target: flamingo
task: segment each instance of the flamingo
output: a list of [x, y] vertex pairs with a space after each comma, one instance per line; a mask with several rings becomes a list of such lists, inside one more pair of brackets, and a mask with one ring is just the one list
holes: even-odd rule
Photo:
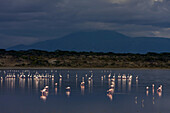
[[158, 92], [162, 92], [162, 85], [160, 85], [157, 90]]

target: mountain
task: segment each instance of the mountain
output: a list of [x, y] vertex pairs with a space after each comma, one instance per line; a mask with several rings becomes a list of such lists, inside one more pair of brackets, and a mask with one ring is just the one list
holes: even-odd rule
[[79, 32], [73, 33], [58, 39], [49, 40], [36, 43], [29, 45], [19, 45], [8, 48], [8, 50], [22, 50], [35, 49], [52, 51], [57, 50], [80, 51], [88, 51], [103, 52], [107, 52], [126, 53], [137, 53], [156, 52], [170, 52], [170, 39], [166, 38], [154, 37], [139, 37], [135, 38], [129, 37], [120, 33], [113, 31], [100, 30], [98, 31], [93, 31]]

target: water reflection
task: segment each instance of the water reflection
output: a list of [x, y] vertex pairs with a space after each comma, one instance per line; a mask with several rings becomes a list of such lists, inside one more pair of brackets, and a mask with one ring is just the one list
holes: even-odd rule
[[153, 96], [152, 101], [152, 103], [155, 104], [155, 98]]
[[[15, 78], [6, 78], [5, 81], [7, 88], [12, 90], [13, 89], [15, 88]], [[1, 80], [1, 85], [3, 85], [3, 80]]]
[[34, 79], [34, 84], [36, 93], [38, 93], [38, 85], [39, 81], [36, 79]]
[[77, 89], [77, 84], [78, 78], [76, 76], [76, 87]]
[[126, 79], [122, 79], [122, 91], [125, 92], [126, 92]]
[[3, 78], [1, 76], [1, 89], [3, 86]]
[[112, 102], [113, 99], [113, 95], [109, 93], [107, 95]]
[[146, 90], [146, 94], [148, 97], [149, 91], [148, 92], [149, 88], [147, 85]]
[[39, 97], [44, 101], [46, 101], [47, 97], [43, 95]]
[[138, 79], [136, 79], [136, 90], [138, 90]]
[[70, 87], [66, 87], [66, 93], [67, 97], [69, 97], [71, 92], [71, 88]]
[[88, 81], [88, 86], [89, 94], [91, 91], [91, 87], [90, 89], [91, 83], [91, 81]]
[[161, 97], [162, 96], [162, 92], [157, 91], [158, 96]]
[[144, 108], [144, 99], [142, 99], [142, 108]]
[[85, 87], [84, 85], [81, 85], [81, 94], [84, 95]]
[[101, 86], [103, 86], [103, 76], [101, 76]]
[[32, 78], [28, 78], [28, 89], [32, 89]]
[[131, 89], [131, 85], [132, 83], [131, 82], [133, 81], [129, 80], [128, 83], [128, 90], [130, 93]]
[[118, 79], [118, 90], [120, 93], [121, 89], [121, 79]]
[[108, 85], [110, 88], [110, 81], [111, 81], [109, 77], [108, 79]]
[[91, 92], [92, 94], [93, 92], [93, 79], [91, 79], [90, 83], [91, 81], [91, 88], [90, 86]]
[[[164, 98], [162, 96], [163, 89], [162, 91], [162, 85], [157, 87], [158, 82], [153, 80], [152, 81], [146, 77], [140, 78], [140, 77], [133, 75], [133, 80], [131, 74], [119, 74], [119, 75], [111, 73], [112, 71], [108, 70], [98, 71], [90, 71], [85, 70], [78, 72], [72, 70], [67, 72], [63, 71], [49, 70], [21, 70], [17, 71], [9, 71], [9, 72], [5, 71], [6, 75], [1, 76], [1, 86], [0, 91], [2, 92], [8, 89], [12, 89], [19, 94], [19, 89], [24, 89], [25, 92], [29, 90], [31, 94], [26, 96], [32, 96], [32, 94], [36, 96], [42, 100], [40, 102], [44, 101], [47, 106], [51, 101], [58, 102], [62, 102], [63, 98], [70, 97], [69, 101], [75, 100], [76, 101], [81, 98], [82, 99], [86, 99], [93, 98], [92, 101], [96, 99], [102, 99], [103, 95], [108, 101], [110, 100], [111, 105], [117, 103], [115, 104], [120, 104], [122, 101], [126, 104], [131, 104], [135, 105], [135, 107], [139, 106], [143, 109], [146, 109], [148, 105], [148, 99], [152, 105], [158, 105], [157, 96]], [[145, 87], [146, 83], [149, 87]], [[9, 94], [9, 91], [4, 93]], [[117, 102], [119, 98], [120, 103]], [[134, 89], [138, 89], [139, 87], [139, 91]], [[3, 76], [5, 78], [3, 81]], [[161, 82], [159, 80], [159, 85]], [[78, 98], [77, 100], [74, 98]], [[8, 73], [10, 72], [13, 74]], [[24, 98], [23, 94], [22, 95]]]
[[55, 95], [57, 95], [57, 86], [55, 89]]
[[135, 104], [139, 103], [138, 102], [137, 97], [135, 97]]
[[19, 78], [19, 85], [23, 90], [25, 87], [25, 78]]
[[67, 98], [68, 97], [70, 96], [70, 91], [66, 91]]

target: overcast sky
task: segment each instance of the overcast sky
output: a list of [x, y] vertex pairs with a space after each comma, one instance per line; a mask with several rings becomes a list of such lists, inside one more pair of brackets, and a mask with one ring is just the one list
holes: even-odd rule
[[98, 29], [113, 30], [126, 34], [126, 35], [135, 37], [146, 36], [165, 37], [170, 38], [170, 0], [0, 0], [0, 48], [6, 48], [14, 45], [23, 44], [29, 44], [43, 40], [58, 38], [70, 33], [82, 30], [94, 30]]

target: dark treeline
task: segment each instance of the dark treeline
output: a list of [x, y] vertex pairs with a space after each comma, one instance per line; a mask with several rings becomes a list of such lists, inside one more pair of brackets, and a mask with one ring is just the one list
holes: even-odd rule
[[51, 52], [39, 50], [16, 51], [10, 50], [12, 51], [7, 51], [3, 49], [0, 49], [0, 67], [66, 67], [79, 68], [77, 67], [84, 68], [170, 68], [170, 53], [155, 53], [151, 52], [144, 54], [124, 53], [116, 53], [108, 52], [110, 53], [96, 52], [84, 52], [66, 51], [62, 51], [58, 50]]

